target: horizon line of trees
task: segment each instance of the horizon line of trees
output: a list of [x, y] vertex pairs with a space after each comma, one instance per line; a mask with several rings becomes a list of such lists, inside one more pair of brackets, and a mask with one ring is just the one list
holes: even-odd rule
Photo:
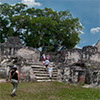
[[69, 10], [56, 12], [58, 11], [54, 11], [50, 8], [47, 8], [47, 7], [43, 9], [28, 8], [28, 6], [24, 4], [20, 3], [18, 3], [14, 5], [10, 5], [6, 3], [2, 4], [0, 4], [0, 43], [3, 43], [7, 37], [12, 36], [18, 36], [21, 40], [24, 45], [39, 49], [40, 47], [42, 50], [43, 51], [55, 51], [67, 49], [70, 49], [74, 47], [79, 43], [80, 39], [79, 35], [80, 35], [83, 28], [80, 22], [79, 23], [79, 18], [74, 18], [70, 12]]

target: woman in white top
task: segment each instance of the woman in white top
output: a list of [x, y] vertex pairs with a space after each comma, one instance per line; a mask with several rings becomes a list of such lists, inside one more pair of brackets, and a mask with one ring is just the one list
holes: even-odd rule
[[49, 78], [52, 79], [53, 70], [52, 66], [49, 66], [48, 70], [49, 72]]
[[46, 71], [47, 69], [47, 68], [49, 65], [49, 60], [47, 58], [45, 61]]

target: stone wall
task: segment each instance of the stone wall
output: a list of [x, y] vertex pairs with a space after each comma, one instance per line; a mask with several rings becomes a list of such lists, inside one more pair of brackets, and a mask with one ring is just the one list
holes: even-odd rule
[[[98, 52], [98, 48], [97, 47], [89, 46], [85, 46], [87, 47], [83, 47], [82, 49], [75, 49], [67, 50], [65, 54], [65, 60], [63, 64], [61, 64], [60, 68], [59, 66], [58, 76], [59, 81], [61, 81], [69, 83], [75, 83], [82, 82], [88, 84], [96, 85], [100, 85], [100, 52]], [[58, 66], [60, 65], [56, 65]]]
[[99, 50], [95, 47], [90, 46], [92, 47], [88, 46], [87, 46], [82, 49], [77, 49], [67, 50], [66, 54], [65, 55], [65, 63], [68, 64], [72, 64], [77, 62], [81, 60], [91, 60], [95, 61], [100, 62], [100, 52], [97, 51]]
[[65, 54], [65, 59], [64, 63], [68, 64], [72, 64], [79, 61], [80, 60], [82, 55], [82, 51], [79, 49], [75, 49], [71, 50], [67, 50]]
[[93, 68], [88, 66], [87, 64], [83, 65], [85, 64], [81, 65], [83, 64], [75, 64], [77, 65], [72, 65], [66, 66], [62, 68], [59, 68], [58, 71], [58, 81], [67, 83], [71, 83], [78, 84], [76, 83], [90, 84], [94, 86], [96, 85], [100, 85], [100, 67], [99, 69], [94, 67]]
[[[50, 61], [53, 62], [54, 62], [56, 68], [57, 67], [58, 69], [58, 81], [61, 81], [69, 83], [76, 83], [82, 81], [92, 84], [92, 83], [99, 84], [100, 84], [100, 76], [99, 78], [100, 72], [100, 41], [95, 45], [97, 46], [86, 46], [81, 49], [72, 49], [64, 51], [54, 52], [45, 53], [50, 55]], [[31, 67], [32, 67], [32, 65], [36, 63], [38, 64], [40, 59], [40, 52], [36, 49], [29, 47], [24, 47], [21, 43], [19, 39], [20, 38], [14, 37], [9, 37], [7, 41], [4, 43], [0, 44], [1, 49], [0, 50], [0, 76], [7, 78], [8, 77], [10, 68], [15, 64], [18, 66], [18, 70], [19, 70], [21, 74], [20, 75], [22, 81], [26, 81], [35, 80], [35, 76], [33, 71]]]
[[36, 49], [33, 49], [31, 50], [26, 47], [25, 49], [25, 47], [23, 48], [22, 48], [17, 51], [15, 56], [19, 56], [25, 59], [27, 61], [25, 62], [32, 63], [38, 63], [39, 61], [40, 56], [40, 52]]
[[18, 67], [19, 72], [20, 70], [20, 77], [21, 81], [31, 81], [35, 80], [35, 78], [34, 73], [31, 67], [32, 63], [33, 64], [39, 63], [40, 53], [37, 49], [31, 47], [27, 47], [26, 45], [26, 47], [22, 45], [19, 38], [17, 37], [9, 37], [7, 41], [1, 44], [0, 45], [1, 49], [0, 50], [0, 77], [3, 78], [9, 79], [8, 78], [9, 72], [13, 65], [16, 64]]
[[98, 48], [98, 52], [100, 52], [100, 39], [95, 46], [96, 47]]
[[1, 51], [0, 54], [2, 56], [15, 55], [18, 49], [22, 48], [23, 46], [21, 43], [19, 38], [17, 37], [8, 37], [7, 41], [3, 42], [5, 43], [0, 44]]

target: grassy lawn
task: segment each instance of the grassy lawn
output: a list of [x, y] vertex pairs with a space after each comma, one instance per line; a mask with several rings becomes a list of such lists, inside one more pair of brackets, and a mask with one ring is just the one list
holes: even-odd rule
[[17, 96], [13, 97], [10, 96], [10, 92], [12, 91], [12, 85], [9, 83], [0, 83], [0, 100], [100, 100], [100, 88], [96, 89], [90, 88], [84, 88], [71, 85], [68, 85], [64, 83], [54, 82], [44, 82], [40, 83], [34, 82], [28, 82], [24, 83], [20, 83], [16, 92]]

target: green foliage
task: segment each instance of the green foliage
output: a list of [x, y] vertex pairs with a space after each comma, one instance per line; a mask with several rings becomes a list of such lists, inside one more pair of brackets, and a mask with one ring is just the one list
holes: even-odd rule
[[0, 63], [5, 59], [3, 58], [1, 58], [0, 61]]
[[100, 98], [100, 91], [98, 87], [97, 89], [91, 88], [84, 88], [76, 86], [65, 84], [67, 83], [51, 82], [43, 82], [39, 83], [35, 82], [23, 82], [25, 83], [20, 83], [16, 92], [16, 95], [18, 96], [12, 97], [11, 98], [10, 94], [12, 90], [12, 84], [6, 83], [0, 83], [0, 91], [3, 91], [1, 92], [0, 93], [0, 100], [14, 100], [12, 99], [17, 100], [99, 100]]
[[88, 68], [95, 68], [93, 67], [95, 66], [92, 65], [88, 66]]
[[25, 9], [27, 6], [27, 5], [20, 3], [14, 5], [10, 5], [6, 3], [4, 4], [0, 4], [0, 27], [1, 25], [0, 32], [0, 36], [1, 40], [0, 41], [1, 43], [4, 42], [5, 38], [6, 38], [9, 36], [18, 36], [23, 41], [24, 45], [31, 46], [35, 48], [41, 48], [43, 52], [44, 51], [53, 51], [62, 50], [75, 47], [79, 42], [80, 40], [79, 35], [80, 35], [83, 28], [80, 23], [79, 20], [79, 18], [73, 18], [72, 14], [68, 10], [64, 11], [58, 11], [60, 12], [54, 11], [50, 8], [38, 9], [33, 8], [29, 8]]

